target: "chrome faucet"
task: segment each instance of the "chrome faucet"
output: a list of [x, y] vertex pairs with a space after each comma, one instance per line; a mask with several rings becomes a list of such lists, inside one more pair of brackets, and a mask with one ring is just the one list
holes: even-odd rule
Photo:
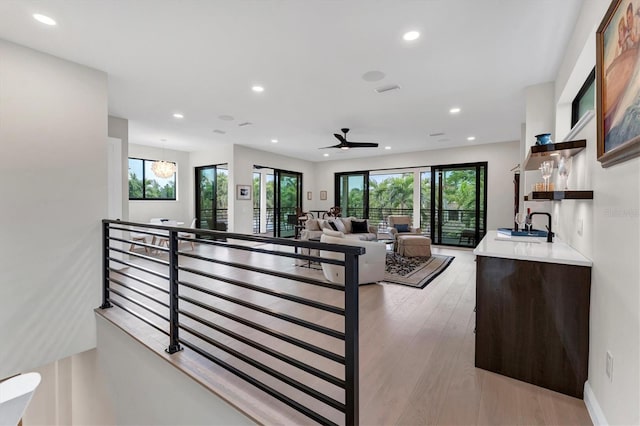
[[548, 226], [546, 226], [547, 230], [548, 230], [547, 237], [547, 242], [552, 243], [553, 241], [553, 237], [554, 235], [552, 231], [552, 219], [550, 214], [545, 212], [533, 212], [531, 213], [530, 213], [529, 217], [530, 221], [534, 215], [546, 215], [548, 219]]

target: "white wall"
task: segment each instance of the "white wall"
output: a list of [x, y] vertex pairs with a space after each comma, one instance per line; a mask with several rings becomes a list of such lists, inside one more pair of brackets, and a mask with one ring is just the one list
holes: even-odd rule
[[334, 174], [339, 172], [371, 170], [393, 168], [403, 168], [488, 161], [487, 170], [488, 174], [487, 187], [487, 229], [495, 229], [499, 227], [508, 227], [513, 225], [513, 172], [509, 171], [520, 162], [520, 146], [519, 141], [514, 142], [470, 146], [468, 147], [426, 151], [349, 160], [322, 162], [316, 163], [315, 176], [314, 200], [316, 200], [320, 190], [327, 190], [328, 196], [326, 201], [314, 201], [312, 208], [325, 210], [334, 205]]
[[[116, 417], [115, 425], [242, 425], [255, 424], [234, 408], [131, 337], [106, 320], [98, 317], [97, 321], [98, 335], [98, 359], [100, 368], [104, 370], [108, 399], [112, 401]], [[129, 361], [135, 359], [135, 364]]]
[[[564, 201], [553, 204], [553, 215], [558, 218], [558, 234], [574, 247], [593, 260], [590, 320], [590, 345], [588, 387], [595, 399], [586, 403], [600, 408], [604, 418], [594, 418], [596, 422], [605, 421], [611, 424], [640, 425], [640, 157], [608, 168], [602, 168], [596, 158], [596, 122], [594, 118], [575, 138], [587, 140], [587, 149], [575, 157], [569, 181], [569, 188], [594, 190], [594, 201]], [[610, 4], [610, 0], [586, 0], [556, 80], [557, 116], [556, 133], [566, 130], [566, 104], [571, 101], [595, 64], [595, 31]], [[611, 382], [605, 374], [605, 355], [609, 350], [614, 358], [613, 377]], [[578, 232], [581, 220], [583, 224], [582, 236]]]
[[101, 267], [100, 254], [100, 221], [107, 213], [107, 77], [104, 73], [0, 40], [0, 157], [3, 163], [0, 173], [0, 233], [2, 240], [0, 247], [0, 269], [3, 273], [0, 288], [0, 378], [24, 371], [91, 348], [95, 346], [95, 324], [93, 309], [100, 304]]
[[130, 221], [148, 223], [151, 218], [167, 218], [184, 222], [185, 226], [189, 226], [193, 218], [189, 203], [192, 198], [193, 186], [192, 169], [190, 166], [190, 155], [188, 152], [178, 151], [133, 144], [129, 144], [129, 157], [176, 162], [177, 166], [177, 200], [134, 200], [128, 201], [129, 209], [129, 217]]

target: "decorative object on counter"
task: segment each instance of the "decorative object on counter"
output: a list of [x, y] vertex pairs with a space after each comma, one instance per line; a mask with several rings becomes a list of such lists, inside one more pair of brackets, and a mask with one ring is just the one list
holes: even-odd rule
[[545, 191], [549, 191], [549, 179], [553, 172], [554, 161], [545, 161], [541, 164], [540, 169], [541, 173], [544, 180], [545, 186]]
[[545, 145], [553, 143], [551, 138], [551, 134], [549, 133], [543, 133], [541, 134], [535, 135], [536, 139], [536, 145]]
[[518, 212], [515, 216], [515, 221], [518, 225], [516, 231], [515, 229], [516, 232], [521, 229], [524, 230], [524, 224], [526, 223], [527, 215], [524, 213]]
[[571, 171], [572, 161], [572, 157], [564, 158], [566, 157], [561, 157], [558, 162], [558, 174], [561, 179], [561, 186], [564, 190], [568, 190], [568, 177]]
[[628, 35], [630, 31], [623, 27], [630, 26], [635, 27], [640, 9], [637, 2], [613, 0], [596, 33], [596, 77], [597, 145], [597, 156], [602, 166], [607, 167], [640, 156], [640, 126], [637, 119], [640, 103], [637, 85], [633, 78], [640, 70], [640, 66], [637, 60], [640, 44]]

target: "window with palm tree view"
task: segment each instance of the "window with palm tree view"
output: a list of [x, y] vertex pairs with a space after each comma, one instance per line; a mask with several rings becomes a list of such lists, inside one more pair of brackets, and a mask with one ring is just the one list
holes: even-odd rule
[[151, 160], [136, 158], [128, 158], [128, 166], [129, 200], [176, 200], [176, 179], [175, 172], [170, 178], [162, 178], [155, 175], [152, 170], [151, 166], [157, 160]]
[[415, 227], [420, 227], [424, 235], [431, 237], [434, 244], [441, 244], [474, 247], [486, 232], [486, 163], [466, 164], [409, 169], [342, 173], [336, 174], [336, 202], [342, 209], [344, 216], [366, 217], [384, 233], [389, 215], [406, 215], [411, 217]]

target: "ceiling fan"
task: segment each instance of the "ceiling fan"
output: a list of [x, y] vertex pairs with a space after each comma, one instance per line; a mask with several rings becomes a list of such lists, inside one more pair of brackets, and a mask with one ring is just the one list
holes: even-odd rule
[[331, 146], [319, 148], [322, 149], [333, 148], [337, 148], [345, 150], [352, 148], [373, 148], [378, 147], [378, 143], [368, 142], [351, 142], [346, 140], [346, 136], [349, 131], [349, 128], [342, 128], [343, 135], [338, 134], [334, 132], [334, 136], [341, 142], [339, 144]]

